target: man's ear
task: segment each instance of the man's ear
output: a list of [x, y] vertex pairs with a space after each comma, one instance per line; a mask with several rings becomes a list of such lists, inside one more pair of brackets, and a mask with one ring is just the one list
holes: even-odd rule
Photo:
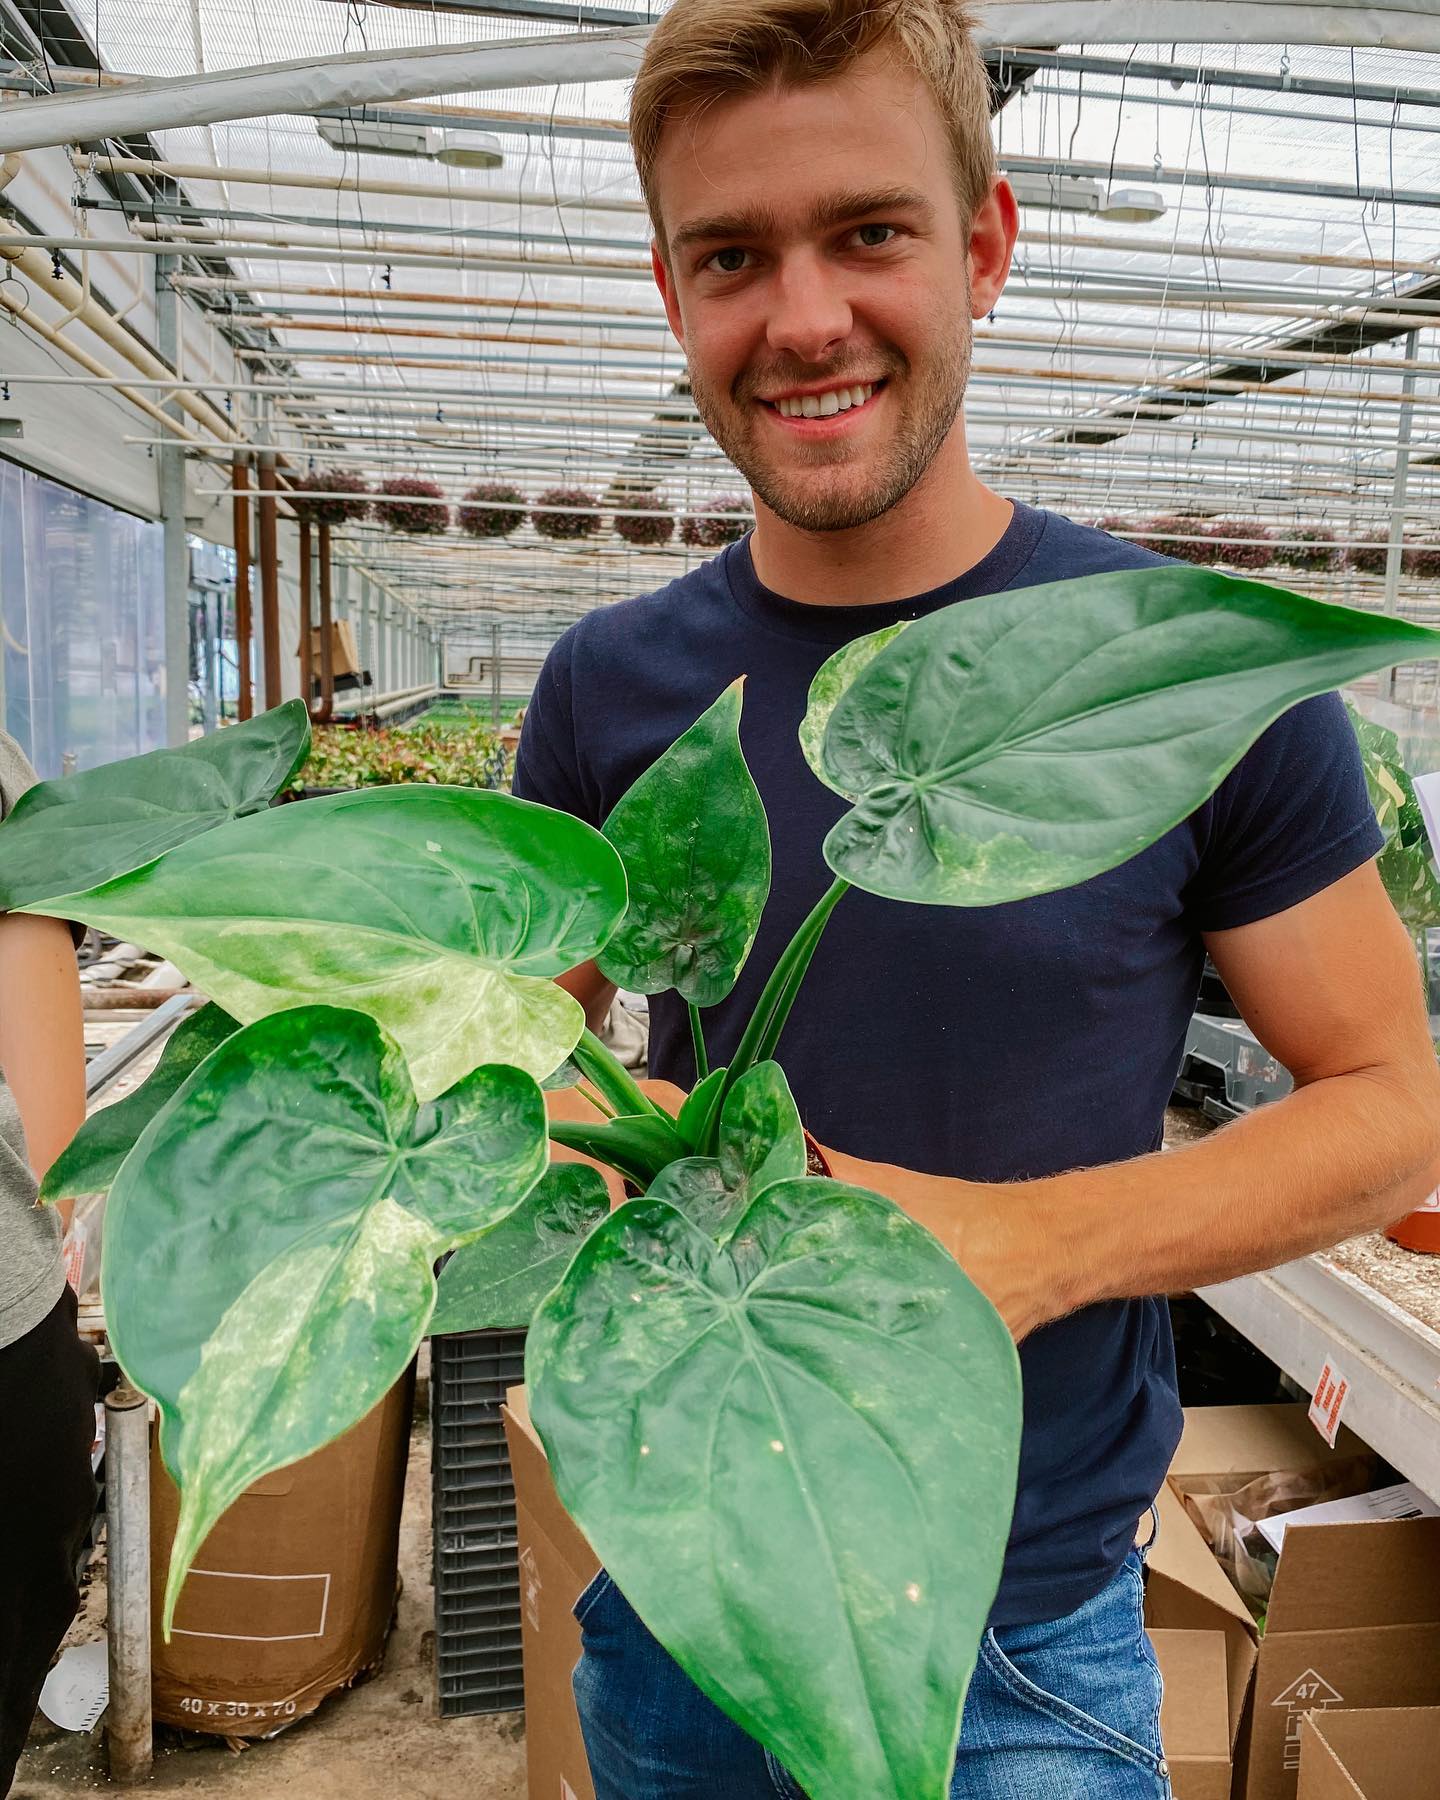
[[1007, 279], [1019, 227], [1018, 208], [1010, 183], [1002, 177], [997, 177], [988, 195], [977, 210], [971, 228], [968, 257], [973, 319], [983, 318], [995, 307]]
[[683, 349], [685, 341], [682, 319], [672, 271], [666, 262], [657, 241], [652, 240], [650, 253], [653, 275], [664, 305], [668, 321], [673, 334]]

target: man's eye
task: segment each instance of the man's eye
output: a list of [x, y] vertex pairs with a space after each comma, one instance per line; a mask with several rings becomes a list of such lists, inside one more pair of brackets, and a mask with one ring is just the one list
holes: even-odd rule
[[714, 253], [708, 260], [710, 267], [722, 274], [732, 274], [741, 272], [745, 266], [749, 253], [744, 249], [737, 247], [728, 247]]
[[881, 247], [895, 236], [895, 228], [883, 224], [873, 223], [864, 225], [857, 229], [854, 235], [861, 245], [868, 248]]

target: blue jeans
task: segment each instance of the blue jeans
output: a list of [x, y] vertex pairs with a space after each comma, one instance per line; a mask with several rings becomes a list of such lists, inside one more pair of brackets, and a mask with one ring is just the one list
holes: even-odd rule
[[[1170, 1800], [1171, 1790], [1159, 1732], [1160, 1676], [1142, 1621], [1142, 1553], [1136, 1550], [1102, 1593], [1057, 1622], [987, 1631], [966, 1702], [950, 1800]], [[572, 1682], [598, 1800], [806, 1800], [801, 1790], [779, 1763], [702, 1694], [647, 1630], [603, 1570], [581, 1595], [574, 1612], [582, 1627], [583, 1653]]]

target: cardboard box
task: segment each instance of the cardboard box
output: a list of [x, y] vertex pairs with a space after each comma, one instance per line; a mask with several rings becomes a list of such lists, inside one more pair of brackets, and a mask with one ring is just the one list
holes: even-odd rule
[[380, 1661], [396, 1603], [398, 1542], [413, 1399], [413, 1368], [359, 1424], [323, 1450], [254, 1484], [223, 1516], [206, 1540], [178, 1600], [171, 1643], [165, 1645], [159, 1628], [166, 1573], [179, 1496], [152, 1441], [151, 1470], [151, 1542], [153, 1710], [156, 1721], [236, 1739], [267, 1737], [313, 1712], [326, 1697]]
[[1167, 1488], [1157, 1498], [1158, 1532], [1150, 1554], [1144, 1613], [1165, 1684], [1161, 1720], [1162, 1736], [1176, 1800], [1229, 1800], [1233, 1785], [1233, 1767], [1247, 1709], [1257, 1657], [1255, 1625], [1246, 1606], [1224, 1574], [1178, 1496]]
[[[357, 676], [360, 672], [360, 661], [357, 640], [352, 622], [347, 619], [331, 619], [332, 677]], [[316, 682], [320, 679], [322, 648], [322, 634], [319, 625], [312, 625], [310, 632], [310, 648], [312, 672]]]
[[[1440, 1703], [1440, 1518], [1393, 1521], [1298, 1526], [1286, 1534], [1258, 1647], [1253, 1694], [1236, 1750], [1242, 1800], [1296, 1800], [1302, 1721], [1309, 1711]], [[1343, 1427], [1332, 1451], [1309, 1422], [1305, 1405], [1189, 1409], [1168, 1482], [1214, 1528], [1228, 1505], [1250, 1519], [1294, 1503], [1290, 1495], [1316, 1499], [1369, 1485], [1374, 1456]]]
[[1390, 1708], [1307, 1715], [1302, 1725], [1298, 1800], [1421, 1800], [1440, 1791], [1440, 1708]]
[[581, 1633], [571, 1609], [600, 1567], [598, 1558], [562, 1505], [552, 1483], [544, 1451], [530, 1421], [524, 1387], [510, 1388], [502, 1410], [516, 1495], [517, 1543], [521, 1580], [522, 1642], [526, 1719], [527, 1791], [530, 1800], [595, 1800], [571, 1684], [571, 1674], [581, 1654]]

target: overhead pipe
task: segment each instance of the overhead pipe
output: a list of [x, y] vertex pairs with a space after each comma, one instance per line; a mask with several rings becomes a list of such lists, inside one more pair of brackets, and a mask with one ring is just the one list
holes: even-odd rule
[[[64, 325], [77, 318], [93, 334], [146, 375], [162, 381], [175, 373], [65, 272], [55, 273], [49, 256], [36, 248], [23, 246], [0, 235], [0, 253], [27, 283], [45, 292], [65, 310]], [[173, 400], [192, 418], [217, 437], [228, 438], [238, 435], [223, 413], [202, 397], [181, 387], [176, 389]], [[82, 242], [82, 249], [99, 248]]]
[[155, 133], [248, 118], [362, 106], [371, 101], [393, 102], [452, 93], [629, 79], [635, 74], [651, 26], [604, 32], [360, 52], [215, 71], [169, 79], [148, 79], [107, 89], [72, 91], [11, 106], [0, 113], [0, 153]]

